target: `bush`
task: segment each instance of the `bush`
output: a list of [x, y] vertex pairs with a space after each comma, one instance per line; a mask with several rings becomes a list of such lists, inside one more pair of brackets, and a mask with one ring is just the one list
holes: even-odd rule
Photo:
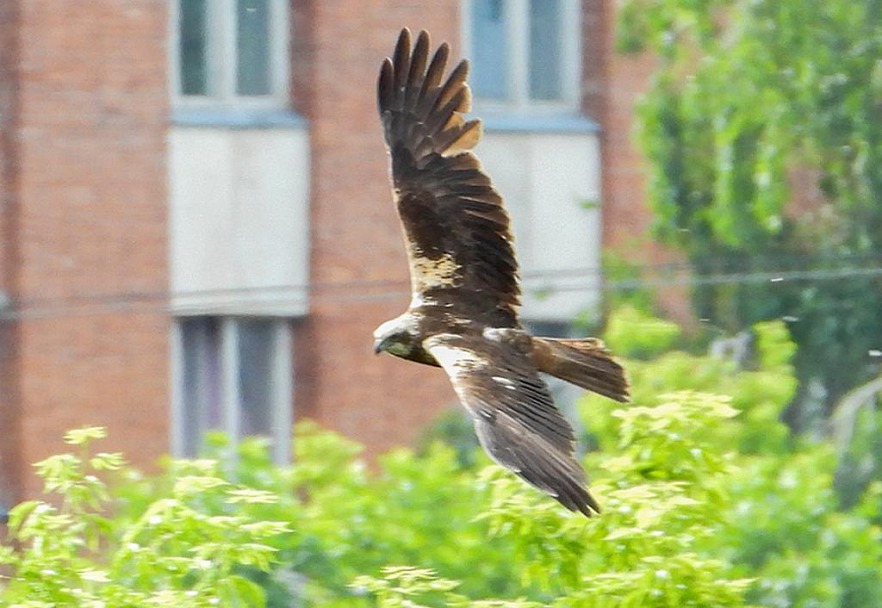
[[[30, 501], [17, 505], [10, 513], [9, 532], [20, 548], [5, 546], [0, 551], [0, 562], [11, 566], [14, 572], [0, 595], [4, 605], [35, 607], [73, 606], [82, 607], [122, 606], [262, 606], [264, 595], [261, 586], [240, 575], [237, 570], [246, 566], [268, 571], [275, 549], [264, 542], [286, 531], [285, 522], [256, 520], [235, 512], [237, 505], [270, 503], [277, 497], [221, 479], [217, 461], [181, 462], [171, 491], [158, 498], [130, 518], [113, 519], [108, 488], [98, 475], [106, 471], [120, 471], [125, 465], [121, 454], [89, 451], [92, 442], [105, 436], [103, 428], [89, 427], [68, 432], [64, 440], [78, 451], [49, 457], [35, 465], [47, 492], [58, 495], [58, 506], [45, 501]], [[225, 513], [210, 507], [213, 502], [228, 507]]]
[[[723, 360], [670, 351], [650, 361], [629, 361], [636, 404], [623, 407], [593, 396], [583, 400], [578, 411], [600, 449], [585, 458], [603, 514], [590, 520], [569, 512], [479, 455], [463, 461], [456, 449], [437, 441], [420, 454], [401, 448], [381, 457], [373, 474], [359, 460], [360, 446], [306, 421], [296, 427], [294, 466], [273, 467], [264, 441], [251, 438], [232, 450], [223, 436], [212, 436], [205, 460], [169, 460], [162, 475], [146, 478], [125, 466], [121, 455], [94, 453], [91, 444], [103, 434], [98, 428], [72, 431], [66, 439], [76, 450], [36, 465], [54, 501], [22, 503], [12, 511], [11, 542], [0, 553], [13, 574], [0, 585], [0, 604], [30, 606], [523, 606], [756, 606], [882, 606], [881, 484], [870, 484], [852, 508], [842, 509], [834, 489], [835, 454], [829, 444], [792, 437], [778, 418], [794, 392], [791, 343], [781, 323], [756, 326], [757, 357], [747, 372]], [[641, 332], [642, 317], [629, 312], [632, 331]], [[117, 478], [108, 486], [99, 478], [109, 473]]]

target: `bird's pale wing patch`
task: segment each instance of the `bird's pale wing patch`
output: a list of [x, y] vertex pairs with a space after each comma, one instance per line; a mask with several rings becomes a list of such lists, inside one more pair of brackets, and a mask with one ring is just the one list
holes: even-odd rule
[[529, 483], [555, 497], [566, 507], [590, 515], [591, 511], [599, 511], [599, 507], [587, 491], [584, 471], [574, 456], [574, 435], [571, 427], [554, 405], [549, 390], [524, 354], [507, 349], [504, 345], [480, 338], [443, 334], [427, 338], [423, 345], [447, 373], [460, 400], [471, 416], [480, 442], [489, 455], [497, 462], [513, 471]]
[[455, 258], [449, 254], [444, 254], [436, 258], [432, 258], [425, 255], [417, 248], [412, 247], [408, 242], [408, 248], [412, 271], [412, 286], [415, 294], [425, 294], [434, 289], [455, 288], [462, 282], [462, 268]]

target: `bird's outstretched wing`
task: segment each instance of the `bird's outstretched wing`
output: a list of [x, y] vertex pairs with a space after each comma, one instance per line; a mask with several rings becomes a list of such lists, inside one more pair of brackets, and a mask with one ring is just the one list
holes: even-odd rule
[[421, 31], [412, 50], [410, 32], [405, 28], [400, 34], [393, 58], [383, 61], [378, 82], [378, 104], [386, 142], [391, 156], [393, 191], [404, 233], [415, 304], [453, 305], [455, 312], [476, 321], [499, 327], [516, 326], [520, 292], [508, 216], [501, 198], [471, 150], [481, 138], [480, 120], [464, 120], [462, 114], [470, 109], [471, 98], [466, 79], [469, 65], [463, 59], [443, 81], [449, 51], [443, 43], [429, 60], [429, 35]]
[[549, 389], [525, 355], [497, 343], [476, 337], [441, 334], [426, 339], [423, 344], [447, 373], [460, 400], [471, 416], [479, 439], [483, 447], [496, 462], [510, 469], [529, 483], [554, 497], [567, 508], [590, 516], [592, 511], [600, 512], [599, 506], [587, 490], [585, 472], [574, 456], [574, 434], [571, 427], [554, 405]]

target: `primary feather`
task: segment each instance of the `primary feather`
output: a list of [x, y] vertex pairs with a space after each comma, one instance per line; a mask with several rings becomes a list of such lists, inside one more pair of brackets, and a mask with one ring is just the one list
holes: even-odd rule
[[443, 76], [449, 54], [448, 45], [442, 44], [429, 61], [429, 35], [421, 31], [412, 50], [410, 33], [405, 29], [399, 38], [393, 58], [383, 61], [378, 86], [378, 99], [385, 140], [391, 156], [393, 191], [403, 229], [415, 301], [447, 303], [454, 299], [461, 303], [467, 302], [470, 318], [498, 325], [515, 326], [520, 293], [508, 215], [503, 206], [502, 199], [471, 150], [481, 138], [480, 120], [465, 120], [462, 114], [470, 109], [471, 95], [467, 83], [468, 63], [462, 60], [444, 81]]

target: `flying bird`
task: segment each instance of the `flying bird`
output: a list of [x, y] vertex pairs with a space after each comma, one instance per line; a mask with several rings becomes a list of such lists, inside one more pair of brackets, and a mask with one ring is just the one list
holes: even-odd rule
[[445, 42], [430, 56], [429, 33], [421, 31], [412, 47], [411, 32], [403, 29], [392, 56], [382, 63], [378, 83], [378, 103], [385, 141], [390, 156], [393, 197], [401, 221], [410, 272], [412, 299], [405, 313], [379, 326], [374, 333], [374, 348], [411, 361], [441, 367], [447, 373], [457, 395], [470, 416], [481, 445], [494, 460], [569, 508], [589, 516], [601, 508], [588, 491], [585, 472], [574, 455], [575, 432], [554, 404], [550, 390], [539, 374], [543, 372], [618, 401], [628, 401], [629, 387], [623, 370], [598, 339], [559, 339], [531, 336], [519, 322], [520, 288], [509, 218], [502, 199], [471, 150], [481, 138], [481, 120], [463, 118], [471, 105], [467, 60], [462, 60], [444, 77], [450, 51]]

